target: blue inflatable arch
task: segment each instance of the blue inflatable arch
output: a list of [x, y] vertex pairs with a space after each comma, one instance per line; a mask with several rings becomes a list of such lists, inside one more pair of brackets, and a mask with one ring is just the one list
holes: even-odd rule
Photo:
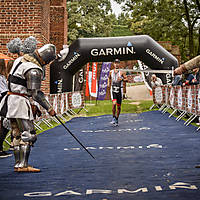
[[139, 60], [152, 69], [170, 69], [178, 67], [178, 60], [170, 53], [166, 50], [154, 40], [150, 37], [146, 35], [139, 35], [137, 36], [114, 37], [92, 38], [80, 38], [75, 41], [70, 45], [69, 49], [69, 53], [65, 60], [60, 63], [56, 61], [51, 64], [50, 69], [50, 93], [66, 92], [71, 91], [72, 87], [72, 83], [73, 75], [81, 69], [86, 63], [91, 62], [106, 62], [113, 61], [116, 57], [122, 61], [129, 60]]

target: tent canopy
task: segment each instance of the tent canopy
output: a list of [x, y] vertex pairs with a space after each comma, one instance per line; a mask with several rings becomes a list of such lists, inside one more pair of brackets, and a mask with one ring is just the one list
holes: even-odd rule
[[0, 53], [0, 59], [11, 60], [13, 60], [13, 58], [9, 57], [6, 55], [2, 53]]

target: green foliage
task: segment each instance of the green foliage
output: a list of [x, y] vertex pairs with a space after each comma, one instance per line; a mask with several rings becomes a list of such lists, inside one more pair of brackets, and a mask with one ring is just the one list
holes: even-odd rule
[[85, 37], [109, 37], [146, 34], [150, 36], [157, 41], [171, 41], [173, 45], [178, 45], [180, 48], [183, 61], [185, 61], [200, 53], [200, 39], [199, 34], [200, 28], [200, 7], [199, 0], [114, 0], [118, 3], [121, 3], [123, 12], [117, 17], [112, 13], [110, 0], [104, 0], [100, 1], [92, 0], [73, 0], [67, 1], [68, 21], [68, 41], [70, 43], [78, 38]]
[[119, 25], [115, 25], [114, 24], [113, 29], [110, 35], [111, 37], [124, 36], [132, 36], [133, 34], [133, 33], [128, 27], [128, 26]]
[[96, 0], [75, 0], [71, 1], [67, 1], [68, 21], [68, 40], [70, 44], [73, 41], [78, 38], [85, 37], [100, 37], [109, 36], [110, 33], [112, 29], [112, 25], [116, 20], [115, 16], [111, 14], [111, 5], [109, 0], [96, 1]]
[[153, 38], [158, 41], [171, 41], [175, 45], [179, 45], [180, 49], [181, 49], [182, 57], [188, 59], [188, 56], [192, 57], [199, 54], [199, 45], [200, 47], [198, 36], [199, 38], [199, 29], [200, 11], [198, 6], [199, 4], [199, 0], [124, 0], [126, 1], [118, 0], [114, 0], [119, 3], [124, 3], [124, 7], [123, 10], [132, 15], [128, 20], [130, 29], [132, 30], [134, 35], [143, 34], [149, 35]]

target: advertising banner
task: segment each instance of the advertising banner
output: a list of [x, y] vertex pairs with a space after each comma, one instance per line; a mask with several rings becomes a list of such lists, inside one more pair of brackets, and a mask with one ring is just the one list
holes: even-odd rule
[[91, 93], [95, 93], [96, 95], [97, 91], [97, 62], [94, 62], [92, 65], [92, 73], [91, 88]]
[[98, 88], [97, 84], [97, 80], [96, 83], [96, 89], [97, 87], [96, 92], [92, 92], [92, 71], [89, 71], [88, 82], [89, 88], [89, 92], [90, 96], [95, 97], [96, 99], [97, 95]]
[[86, 76], [86, 85], [85, 92], [85, 96], [89, 96], [89, 66], [90, 68], [89, 63], [87, 63], [87, 67]]
[[83, 89], [84, 77], [84, 69], [83, 68], [79, 70], [74, 76], [75, 76], [74, 79], [74, 91], [81, 91]]
[[[55, 60], [50, 66], [50, 92], [54, 94], [55, 93], [69, 92], [72, 91], [73, 77], [86, 63], [91, 62], [111, 62], [118, 57], [121, 61], [130, 60], [140, 60], [147, 66], [152, 69], [169, 70], [178, 67], [178, 60], [174, 56], [148, 35], [138, 35], [136, 36], [110, 37], [88, 38], [79, 38], [72, 43], [69, 47], [69, 52], [66, 58], [61, 62]], [[167, 84], [171, 82], [171, 74], [166, 74], [161, 77], [163, 84]]]
[[109, 75], [111, 64], [111, 62], [103, 62], [102, 65], [100, 77], [99, 82], [99, 87], [98, 91], [97, 100], [104, 100], [106, 95], [107, 86]]

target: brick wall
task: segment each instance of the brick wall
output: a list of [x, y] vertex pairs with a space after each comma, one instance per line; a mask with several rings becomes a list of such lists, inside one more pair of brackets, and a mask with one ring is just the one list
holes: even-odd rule
[[58, 51], [60, 51], [63, 47], [64, 44], [67, 44], [67, 17], [66, 4], [66, 0], [51, 0], [50, 7], [50, 39], [51, 43], [55, 44], [57, 48]]
[[[18, 37], [22, 40], [30, 36], [34, 36], [39, 42], [38, 47], [40, 47], [47, 43], [54, 43], [59, 51], [63, 45], [67, 43], [67, 21], [66, 4], [66, 0], [1, 0], [0, 3], [0, 52], [5, 54], [15, 59], [18, 56], [9, 53], [5, 45], [11, 40]], [[42, 89], [45, 93], [49, 93], [50, 89], [49, 78], [49, 66], [47, 66], [46, 71], [46, 80], [42, 84]]]

